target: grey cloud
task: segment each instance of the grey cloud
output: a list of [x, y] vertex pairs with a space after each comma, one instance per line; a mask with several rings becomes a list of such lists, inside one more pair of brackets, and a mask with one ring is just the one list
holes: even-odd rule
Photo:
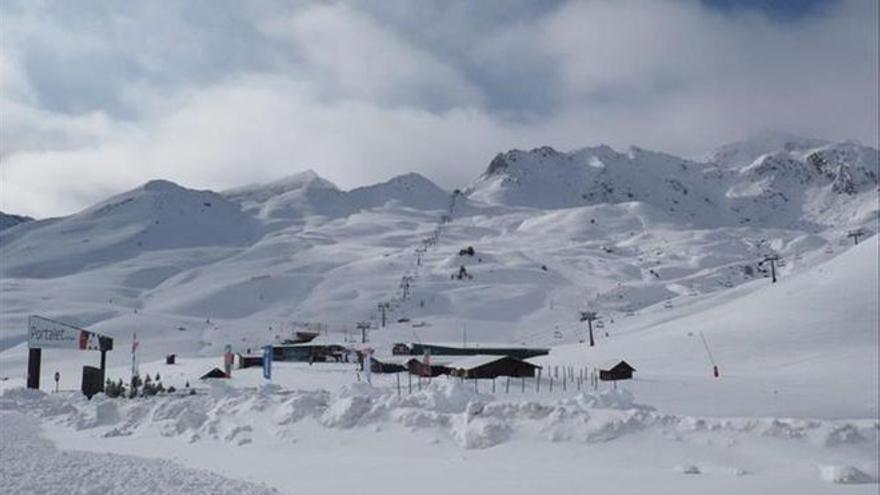
[[192, 187], [223, 188], [277, 177], [310, 168], [347, 188], [418, 170], [447, 187], [457, 187], [476, 176], [497, 151], [548, 144], [565, 149], [601, 143], [622, 146], [632, 144], [690, 155], [768, 128], [836, 139], [853, 138], [877, 145], [877, 3], [870, 1], [841, 1], [787, 23], [754, 10], [713, 10], [695, 1], [620, 0], [580, 2], [268, 2], [14, 3], [0, 3], [4, 34], [0, 42], [0, 130], [0, 209], [39, 216], [68, 213], [108, 194], [153, 178], [168, 178]]

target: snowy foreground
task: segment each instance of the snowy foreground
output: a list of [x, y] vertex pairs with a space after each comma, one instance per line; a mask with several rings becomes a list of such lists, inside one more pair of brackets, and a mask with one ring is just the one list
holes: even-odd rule
[[[283, 493], [409, 493], [416, 484], [422, 493], [470, 492], [525, 493], [537, 488], [580, 494], [587, 486], [618, 493], [838, 493], [840, 484], [855, 484], [846, 493], [877, 493], [878, 420], [818, 420], [779, 418], [720, 418], [671, 415], [636, 402], [631, 393], [621, 389], [574, 393], [555, 397], [517, 390], [518, 384], [505, 394], [497, 382], [496, 396], [475, 392], [470, 382], [438, 379], [414, 391], [356, 383], [331, 392], [323, 390], [289, 390], [276, 385], [237, 388], [219, 381], [195, 394], [127, 400], [97, 396], [90, 402], [78, 394], [9, 389], [0, 398], [3, 425], [2, 474], [14, 493], [90, 493], [260, 493], [262, 488], [208, 474], [206, 470], [236, 479], [264, 483]], [[96, 492], [82, 473], [114, 472], [120, 484], [106, 480]], [[42, 419], [44, 432], [62, 451], [37, 438], [34, 417]], [[180, 464], [140, 459], [131, 456], [162, 457]], [[113, 455], [81, 454], [81, 450], [113, 453]], [[131, 492], [122, 483], [138, 485]], [[60, 484], [69, 476], [74, 484]]]

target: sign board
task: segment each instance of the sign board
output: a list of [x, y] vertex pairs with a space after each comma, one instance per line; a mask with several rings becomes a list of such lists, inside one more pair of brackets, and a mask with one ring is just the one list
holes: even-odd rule
[[28, 348], [60, 348], [86, 350], [109, 351], [114, 347], [112, 338], [70, 325], [38, 316], [33, 315], [28, 318]]
[[263, 346], [262, 365], [263, 377], [268, 380], [271, 380], [272, 361], [273, 355], [273, 350], [271, 345]]

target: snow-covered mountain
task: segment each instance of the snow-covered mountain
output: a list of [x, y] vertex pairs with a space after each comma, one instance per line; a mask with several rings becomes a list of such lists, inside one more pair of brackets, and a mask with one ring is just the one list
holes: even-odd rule
[[446, 209], [449, 194], [424, 177], [415, 173], [398, 176], [382, 183], [357, 188], [350, 191], [342, 191], [333, 183], [320, 177], [312, 169], [268, 184], [258, 184], [230, 190], [223, 193], [225, 197], [241, 206], [243, 210], [255, 213], [258, 217], [266, 219], [300, 219], [309, 215], [332, 217], [346, 216], [365, 209], [380, 207], [389, 203], [421, 209]]
[[34, 220], [30, 217], [4, 213], [5, 212], [0, 211], [0, 232], [18, 224]]
[[624, 153], [602, 146], [563, 153], [547, 147], [527, 151], [515, 150], [497, 155], [483, 174], [466, 190], [470, 199], [498, 205], [557, 209], [609, 203], [640, 202], [683, 222], [705, 227], [750, 224], [765, 227], [776, 226], [815, 229], [846, 222], [855, 224], [877, 218], [876, 195], [880, 173], [877, 150], [851, 142], [827, 144], [814, 140], [789, 139], [782, 143], [782, 148], [765, 152], [773, 141], [733, 143], [711, 155], [715, 161], [697, 162], [633, 147]]
[[146, 252], [210, 246], [215, 247], [241, 246], [253, 241], [260, 228], [256, 220], [217, 193], [187, 189], [168, 181], [155, 180], [133, 190], [118, 195], [71, 216], [30, 222], [0, 233], [0, 245], [3, 261], [0, 271], [4, 277], [48, 278], [68, 275], [111, 263], [134, 258]]
[[145, 337], [197, 352], [213, 353], [227, 341], [242, 345], [279, 337], [296, 322], [321, 322], [341, 339], [357, 320], [378, 321], [377, 304], [389, 303], [391, 324], [385, 331], [386, 339], [457, 339], [464, 323], [472, 339], [550, 344], [576, 341], [581, 334], [576, 312], [588, 306], [618, 321], [727, 294], [747, 292], [767, 274], [760, 262], [771, 251], [783, 256], [782, 277], [834, 257], [852, 243], [846, 232], [861, 227], [868, 238], [877, 231], [878, 151], [852, 142], [831, 143], [786, 138], [778, 149], [773, 138], [724, 146], [712, 161], [697, 161], [637, 148], [619, 152], [605, 145], [565, 153], [548, 148], [500, 153], [473, 183], [451, 194], [416, 173], [398, 176], [386, 182], [345, 191], [310, 171], [266, 184], [252, 185], [218, 193], [192, 190], [166, 181], [153, 181], [68, 217], [27, 222], [0, 232], [0, 324], [10, 329], [0, 341], [0, 350], [22, 345], [27, 314], [43, 314], [114, 334], [138, 326]]
[[720, 146], [706, 155], [702, 161], [717, 164], [724, 168], [739, 168], [750, 164], [762, 155], [781, 151], [786, 152], [803, 151], [816, 148], [830, 144], [827, 140], [798, 136], [777, 130], [754, 135], [742, 140]]

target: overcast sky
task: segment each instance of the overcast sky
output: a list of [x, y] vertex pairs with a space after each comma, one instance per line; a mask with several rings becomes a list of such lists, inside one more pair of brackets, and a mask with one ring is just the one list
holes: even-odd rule
[[410, 171], [420, 172], [446, 187], [458, 187], [481, 173], [496, 152], [548, 144], [563, 150], [604, 143], [623, 149], [631, 144], [695, 157], [716, 146], [770, 129], [833, 139], [852, 138], [878, 146], [878, 2], [874, 0], [751, 0], [465, 1], [251, 2], [227, 1], [158, 2], [22, 1], [0, 1], [0, 210], [42, 217], [69, 213], [153, 178], [168, 178], [188, 187], [218, 189], [274, 179], [310, 168], [346, 189]]

